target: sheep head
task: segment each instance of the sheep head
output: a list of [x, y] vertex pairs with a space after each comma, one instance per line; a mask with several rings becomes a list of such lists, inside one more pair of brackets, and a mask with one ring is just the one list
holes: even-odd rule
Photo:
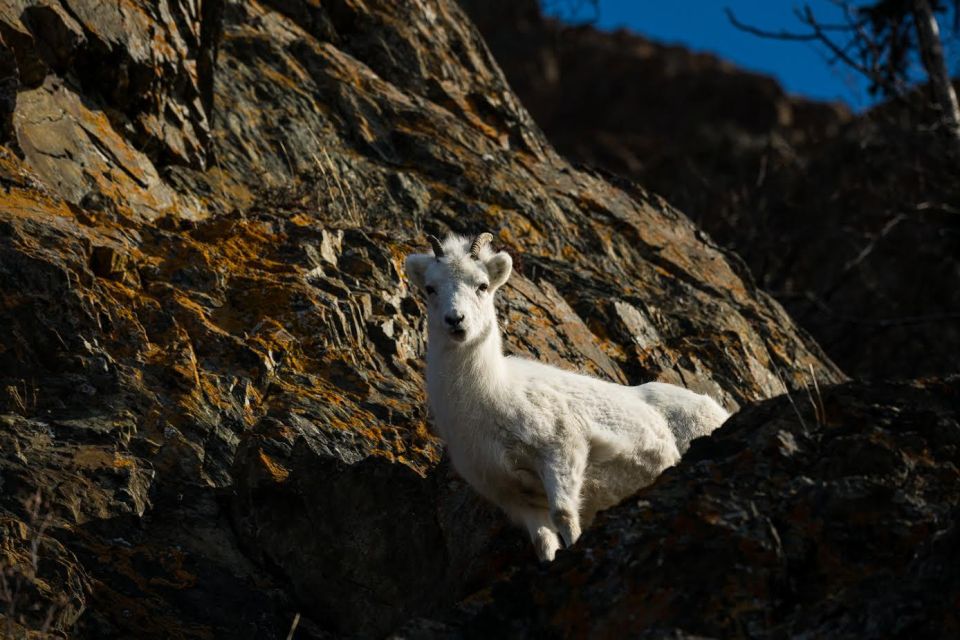
[[480, 342], [496, 328], [496, 315], [493, 300], [494, 294], [508, 279], [512, 270], [512, 259], [504, 252], [495, 252], [489, 247], [494, 237], [488, 233], [482, 233], [472, 240], [450, 234], [442, 243], [428, 235], [434, 254], [411, 254], [406, 258], [405, 267], [408, 280], [425, 294], [431, 340], [441, 340], [452, 345], [465, 346]]

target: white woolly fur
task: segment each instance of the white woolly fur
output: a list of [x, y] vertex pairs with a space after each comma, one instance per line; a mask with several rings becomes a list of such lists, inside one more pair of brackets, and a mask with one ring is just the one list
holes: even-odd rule
[[599, 510], [610, 507], [652, 481], [666, 468], [676, 463], [693, 438], [711, 433], [729, 416], [712, 398], [670, 384], [650, 383], [630, 388], [519, 357], [504, 357], [493, 297], [512, 272], [511, 256], [482, 245], [472, 256], [470, 239], [449, 235], [442, 244], [442, 258], [431, 254], [412, 254], [405, 259], [408, 280], [425, 293], [428, 312], [428, 341], [426, 379], [428, 401], [438, 433], [443, 438], [455, 469], [481, 494], [503, 509], [514, 521], [527, 529], [540, 560], [552, 560], [561, 543], [572, 546]]

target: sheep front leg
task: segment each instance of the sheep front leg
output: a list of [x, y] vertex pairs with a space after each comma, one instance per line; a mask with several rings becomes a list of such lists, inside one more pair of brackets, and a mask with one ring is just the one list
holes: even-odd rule
[[513, 502], [501, 505], [512, 521], [526, 528], [534, 547], [538, 559], [542, 562], [552, 561], [560, 545], [558, 535], [548, 512], [544, 509], [535, 507], [531, 505]]
[[538, 559], [542, 562], [549, 562], [554, 560], [556, 552], [560, 548], [560, 543], [549, 514], [545, 511], [531, 510], [526, 514], [525, 523], [535, 549]]
[[545, 458], [541, 468], [541, 476], [550, 510], [550, 516], [566, 547], [573, 545], [581, 535], [580, 515], [581, 495], [588, 450], [578, 447], [558, 452]]

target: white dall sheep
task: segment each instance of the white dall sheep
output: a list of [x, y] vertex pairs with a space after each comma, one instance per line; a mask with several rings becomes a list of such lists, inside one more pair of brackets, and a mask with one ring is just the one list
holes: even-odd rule
[[553, 560], [561, 540], [571, 546], [598, 511], [609, 507], [653, 481], [666, 468], [676, 463], [693, 438], [710, 433], [727, 419], [727, 413], [712, 399], [672, 385], [654, 382], [630, 388], [518, 357], [504, 357], [493, 297], [513, 271], [510, 255], [490, 250], [491, 234], [485, 232], [472, 241], [451, 235], [442, 243], [430, 236], [434, 254], [414, 254], [406, 257], [406, 277], [426, 294], [428, 314], [428, 342], [426, 376], [428, 400], [439, 435], [444, 439], [454, 467], [473, 487], [528, 530], [540, 560]]

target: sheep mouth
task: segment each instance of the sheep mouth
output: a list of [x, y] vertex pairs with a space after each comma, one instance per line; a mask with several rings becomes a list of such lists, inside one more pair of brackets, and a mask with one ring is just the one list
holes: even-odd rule
[[450, 335], [455, 341], [461, 342], [465, 340], [466, 336], [466, 330], [462, 329], [453, 329], [450, 331]]

